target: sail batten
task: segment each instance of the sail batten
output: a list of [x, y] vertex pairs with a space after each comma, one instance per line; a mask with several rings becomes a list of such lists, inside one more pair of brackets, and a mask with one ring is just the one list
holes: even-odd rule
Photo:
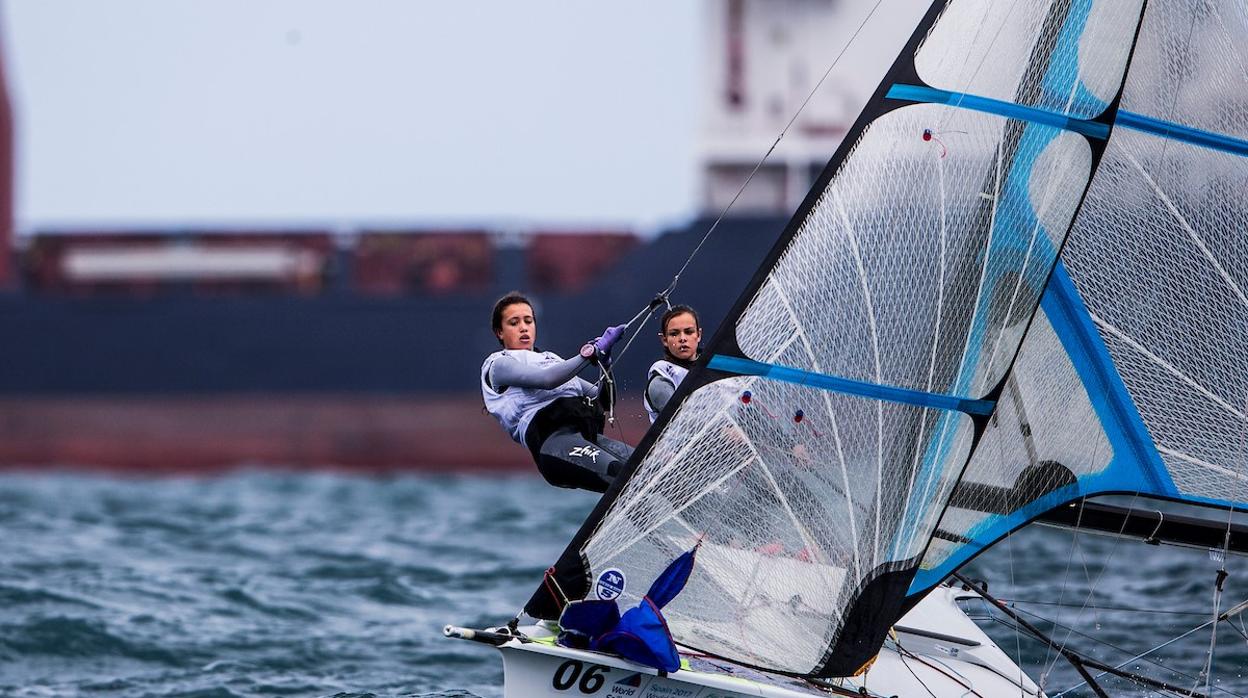
[[1110, 127], [1103, 123], [1072, 117], [1060, 112], [1046, 110], [981, 96], [909, 84], [894, 84], [886, 95], [891, 99], [922, 103], [940, 103], [953, 107], [1002, 116], [1020, 121], [1051, 126], [1101, 140], [1108, 138]]
[[771, 363], [766, 363], [716, 353], [708, 362], [709, 368], [739, 375], [752, 375], [859, 396], [918, 406], [963, 412], [973, 415], [985, 416], [991, 413], [995, 405], [993, 400], [979, 399], [927, 392], [893, 386], [864, 382]]
[[1125, 110], [1120, 110], [1115, 125], [1168, 139], [1242, 156], [1248, 157], [1248, 139], [1238, 138], [1230, 135], [1197, 128]]

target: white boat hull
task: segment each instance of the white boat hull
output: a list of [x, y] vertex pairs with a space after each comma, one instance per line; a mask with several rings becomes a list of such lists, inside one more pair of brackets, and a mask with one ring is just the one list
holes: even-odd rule
[[[644, 698], [794, 698], [813, 695], [860, 695], [863, 687], [872, 696], [924, 697], [999, 696], [1043, 696], [1036, 685], [957, 607], [957, 600], [976, 597], [975, 593], [953, 588], [941, 588], [934, 591], [898, 623], [894, 640], [886, 645], [865, 675], [838, 680], [823, 688], [799, 679], [767, 675], [717, 660], [707, 660], [693, 653], [682, 653], [690, 667], [669, 675], [613, 656], [561, 647], [547, 640], [511, 640], [499, 647], [504, 659], [504, 698], [564, 698], [586, 696]], [[544, 632], [535, 627], [525, 634], [538, 639]]]

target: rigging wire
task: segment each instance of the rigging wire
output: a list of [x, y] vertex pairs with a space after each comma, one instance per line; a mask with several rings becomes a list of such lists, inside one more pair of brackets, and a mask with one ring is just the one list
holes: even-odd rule
[[[670, 297], [677, 287], [681, 276], [744, 192], [754, 177], [771, 155], [846, 53], [884, 1], [877, 0], [870, 9], [820, 78], [806, 96], [766, 152], [759, 160], [734, 195], [699, 241], [665, 289], [658, 294], [626, 324], [626, 332], [632, 331], [624, 345], [615, 357], [616, 362], [623, 356], [644, 325], [644, 321], [634, 330], [631, 326], [641, 318], [648, 318], [661, 304], [670, 307]], [[613, 382], [610, 367], [606, 366], [595, 386], [600, 388], [604, 382]], [[608, 410], [609, 421], [614, 425], [614, 391]]]
[[[1064, 606], [1065, 597], [1068, 586], [1069, 576], [1078, 542], [1078, 537], [1084, 512], [1084, 508], [1080, 505], [1077, 515], [1071, 545], [1061, 583], [1058, 604], [1059, 608]], [[1043, 691], [1049, 673], [1056, 664], [1057, 659], [1053, 658], [1053, 664], [1049, 665], [1051, 648], [1046, 646], [1046, 654], [1044, 662], [1045, 669], [1039, 678], [1039, 685]], [[1089, 463], [1095, 464], [1100, 444], [1098, 439], [1095, 445]], [[1061, 613], [1059, 609], [1058, 617], [1060, 621]], [[1085, 599], [1084, 606], [1088, 603]]]
[[[1130, 655], [1133, 651], [1083, 632], [1069, 625], [1063, 624], [1035, 613], [1019, 608], [1014, 609], [1020, 613], [1051, 624], [1056, 628], [1071, 630], [1077, 635], [1091, 642], [1119, 652], [1125, 655]], [[1160, 661], [1151, 659], [1138, 653], [1124, 662], [1115, 666], [1116, 669], [1121, 669], [1133, 662], [1142, 661], [1172, 673], [1184, 679], [1197, 679], [1194, 675], [1164, 664]], [[997, 623], [1010, 627], [1010, 623], [993, 615], [992, 620]], [[1218, 689], [1238, 698], [1247, 698], [1238, 694], [1232, 693], [1223, 689]], [[1100, 678], [1107, 674], [1103, 672], [1093, 677]], [[1082, 687], [1082, 683], [1072, 688]]]
[[[1021, 647], [1021, 635], [1017, 628], [1014, 634], [1016, 649], [1016, 653], [1014, 658], [1015, 664], [1019, 671], [1018, 685], [1023, 685], [1025, 673], [1022, 667], [1023, 665]], [[1015, 566], [1013, 536], [1009, 535], [1006, 540], [1009, 561], [1010, 581], [1011, 587], [1016, 587], [1015, 572]], [[1040, 687], [1043, 691], [1043, 682]]]
[[[1222, 620], [1227, 620], [1232, 615], [1248, 610], [1248, 598], [1225, 613], [1216, 620], [1206, 621], [1195, 627], [1173, 638], [1142, 652], [1113, 667], [1119, 669], [1134, 661], [1142, 659], [1155, 652], [1171, 645], [1204, 629], [1210, 625]], [[1048, 698], [1058, 698], [1085, 685], [1087, 681], [1082, 681], [1060, 692]], [[1216, 685], [1213, 689], [1234, 696], [1240, 696]], [[1093, 678], [1098, 678], [1106, 674], [1102, 673]], [[1189, 674], [1186, 678], [1192, 678]]]
[[[1158, 689], [1190, 698], [1206, 698], [1205, 694], [1197, 693], [1190, 689], [1180, 688], [1164, 681], [1160, 681], [1135, 672], [1121, 670], [1125, 664], [1115, 667], [1070, 649], [1062, 649], [1061, 653], [1083, 677], [1083, 682], [1102, 698], [1108, 698], [1108, 694], [1096, 683], [1096, 679], [1109, 673], [1145, 688]], [[1014, 629], [1020, 628], [1039, 641], [1054, 645], [1053, 640], [1036, 626], [1027, 621], [1003, 602], [987, 593], [986, 589], [979, 588], [981, 598], [1008, 616], [1016, 625]], [[977, 585], [956, 572], [951, 576], [969, 586], [973, 587]], [[1090, 668], [1103, 672], [1095, 678], [1086, 670]], [[1248, 609], [1248, 601], [1243, 605]]]
[[1202, 678], [1205, 683], [1205, 689], [1207, 693], [1210, 684], [1217, 638], [1218, 624], [1220, 617], [1220, 603], [1225, 579], [1228, 575], [1225, 562], [1230, 539], [1234, 507], [1232, 506], [1228, 512], [1227, 526], [1219, 569], [1216, 576], [1213, 597], [1213, 617], [1210, 641], [1205, 662], [1193, 690], [1198, 687]]
[[[1015, 664], [1019, 671], [1017, 685], [1023, 686], [1025, 674], [1022, 667], [1021, 636], [1016, 628], [1015, 635], [1016, 654], [1014, 658]], [[1011, 587], [1016, 587], [1013, 536], [1008, 534], [1005, 541], [1008, 553], [1010, 582]], [[1004, 451], [1004, 438], [996, 439], [998, 450], [998, 464], [1004, 471], [1006, 462]], [[994, 411], [991, 422], [994, 429], [999, 427], [999, 412]], [[1039, 688], [1043, 689], [1043, 677]]]
[[673, 278], [669, 286], [661, 295], [670, 295], [675, 289], [681, 276], [708, 239], [716, 229], [748, 186], [752, 179], [766, 162], [784, 137], [847, 51], [876, 12], [884, 0], [877, 0], [824, 73], [803, 101], [767, 151], [756, 164], [736, 193], [704, 235]]
[[[1130, 512], [1134, 511], [1139, 495], [1135, 494], [1132, 498], [1130, 503], [1126, 508], [1129, 515], [1125, 517], [1117, 535], [1113, 537], [1113, 543], [1108, 554], [1094, 580], [1089, 578], [1089, 589], [1076, 616], [1082, 614], [1083, 610], [1087, 609], [1093, 597], [1100, 582], [1109, 568], [1111, 563], [1121, 546], [1122, 540], [1122, 534], [1125, 529]], [[1059, 645], [1059, 650], [1065, 648], [1072, 636], [1069, 630]], [[1089, 576], [1082, 548], [1080, 548], [1081, 558], [1084, 564], [1085, 576]], [[1056, 657], [1053, 662], [1056, 664]]]

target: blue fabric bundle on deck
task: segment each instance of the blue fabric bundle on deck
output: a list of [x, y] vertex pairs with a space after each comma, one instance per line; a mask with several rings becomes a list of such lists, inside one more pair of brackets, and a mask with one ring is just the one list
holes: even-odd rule
[[565, 609], [560, 619], [561, 633], [558, 639], [559, 645], [612, 653], [627, 659], [668, 672], [674, 672], [680, 669], [680, 659], [661, 610], [682, 591], [693, 569], [697, 546], [672, 561], [654, 582], [639, 604], [621, 616], [615, 600], [588, 600], [571, 603]]

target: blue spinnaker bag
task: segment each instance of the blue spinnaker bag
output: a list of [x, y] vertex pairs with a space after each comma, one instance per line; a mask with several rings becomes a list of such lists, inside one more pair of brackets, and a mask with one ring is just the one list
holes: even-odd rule
[[569, 603], [562, 612], [559, 622], [561, 630], [557, 638], [557, 643], [562, 646], [580, 649], [589, 649], [594, 640], [613, 630], [619, 623], [621, 618], [617, 603], [613, 600], [588, 599]]
[[625, 612], [614, 630], [607, 633], [594, 642], [591, 649], [610, 652], [632, 661], [669, 672], [680, 670], [680, 658], [660, 609], [646, 596], [637, 606]]
[[586, 638], [590, 649], [609, 652], [642, 664], [673, 673], [680, 668], [679, 656], [661, 610], [682, 591], [692, 571], [697, 546], [672, 561], [652, 584], [646, 595], [637, 606], [620, 615], [615, 600], [589, 600], [571, 603], [566, 607], [560, 619], [561, 633], [558, 639], [559, 644], [570, 647], [585, 648]]
[[659, 609], [663, 608], [681, 592], [686, 584], [694, 566], [694, 561], [698, 545], [695, 548], [683, 554], [673, 561], [653, 583], [648, 591], [646, 596], [650, 598]]

